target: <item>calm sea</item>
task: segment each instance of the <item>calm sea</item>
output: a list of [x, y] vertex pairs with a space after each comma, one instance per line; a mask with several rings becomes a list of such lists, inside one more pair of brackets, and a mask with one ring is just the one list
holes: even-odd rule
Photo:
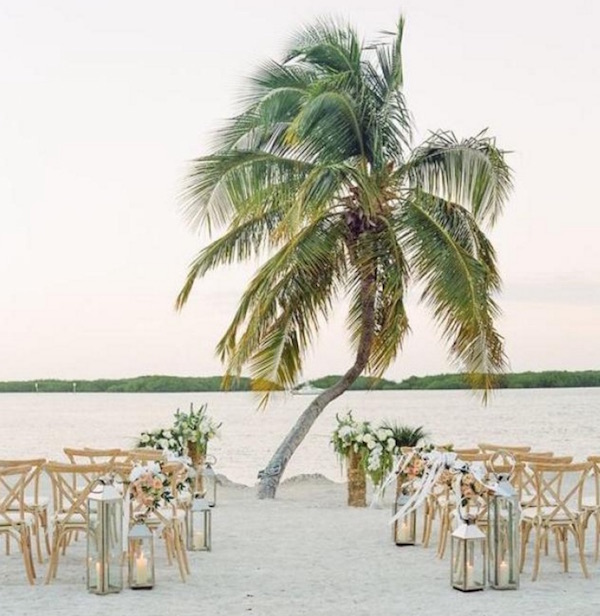
[[[222, 423], [221, 437], [211, 443], [210, 450], [218, 459], [217, 470], [235, 481], [251, 485], [297, 417], [313, 397], [276, 393], [266, 410], [257, 411], [258, 398], [252, 393], [108, 394], [0, 394], [0, 458], [41, 456], [52, 459], [63, 459], [62, 447], [132, 447], [139, 431], [169, 426], [175, 409], [208, 403], [209, 414]], [[485, 408], [470, 391], [349, 392], [330, 405], [316, 423], [288, 466], [286, 477], [301, 473], [321, 473], [335, 480], [342, 480], [339, 465], [328, 441], [335, 424], [335, 414], [352, 410], [356, 418], [376, 422], [385, 419], [412, 426], [423, 426], [434, 443], [451, 442], [460, 447], [471, 446], [483, 441], [511, 444], [530, 444], [537, 450], [552, 450], [556, 453], [582, 458], [592, 453], [600, 454], [600, 389], [503, 390], [495, 393], [492, 402]]]

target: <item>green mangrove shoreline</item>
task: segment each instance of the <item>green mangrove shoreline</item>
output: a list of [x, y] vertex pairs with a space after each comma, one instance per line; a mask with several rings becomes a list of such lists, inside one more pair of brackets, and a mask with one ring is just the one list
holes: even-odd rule
[[[253, 391], [278, 388], [258, 386], [246, 377], [241, 377], [229, 383], [228, 387], [223, 387], [223, 376], [201, 377], [184, 377], [155, 375], [118, 379], [76, 380], [42, 379], [23, 381], [0, 381], [0, 393], [63, 393], [67, 392], [88, 393], [140, 393]], [[555, 388], [600, 387], [600, 371], [588, 370], [586, 371], [555, 371], [508, 373], [497, 377], [497, 389]], [[351, 386], [350, 390], [446, 390], [469, 389], [470, 385], [464, 374], [440, 374], [420, 377], [412, 376], [399, 382], [386, 379], [376, 379], [368, 377], [361, 377]], [[339, 375], [329, 375], [324, 377], [311, 380], [310, 385], [319, 388], [327, 388], [340, 378]]]

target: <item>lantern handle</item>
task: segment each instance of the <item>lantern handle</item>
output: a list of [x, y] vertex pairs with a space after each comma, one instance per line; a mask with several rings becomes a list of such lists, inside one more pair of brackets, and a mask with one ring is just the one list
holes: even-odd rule
[[217, 461], [217, 457], [212, 454], [207, 454], [205, 457], [205, 463], [210, 466], [212, 466], [216, 465]]
[[512, 474], [516, 466], [516, 459], [513, 453], [505, 450], [499, 449], [491, 456], [488, 462], [489, 469], [498, 477], [501, 474], [507, 474], [499, 472], [499, 465], [510, 466], [509, 476]]

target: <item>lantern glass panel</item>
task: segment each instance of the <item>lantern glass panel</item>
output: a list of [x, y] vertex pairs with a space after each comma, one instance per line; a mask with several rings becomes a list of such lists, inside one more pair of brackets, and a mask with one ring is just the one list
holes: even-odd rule
[[129, 585], [131, 589], [137, 589], [152, 588], [155, 583], [154, 556], [154, 537], [152, 531], [143, 522], [137, 522], [132, 528], [129, 534], [128, 545]]
[[496, 589], [517, 589], [519, 585], [519, 548], [520, 544], [519, 533], [520, 508], [516, 494], [503, 495], [497, 494], [491, 497], [488, 511], [489, 559], [489, 581], [491, 586]]
[[[393, 539], [396, 545], [400, 546], [409, 545], [415, 545], [416, 541], [416, 510], [412, 509], [409, 513], [394, 521], [393, 528]], [[408, 501], [408, 495], [400, 494], [394, 503], [393, 514], [395, 515]]]
[[121, 563], [122, 549], [122, 497], [113, 486], [100, 484], [90, 495], [87, 504], [88, 521], [87, 526], [87, 586], [89, 591], [98, 594], [120, 592], [123, 586]]
[[453, 588], [466, 592], [481, 590], [485, 588], [486, 574], [486, 537], [473, 525], [470, 531], [461, 533], [461, 527], [452, 535], [451, 548], [451, 584]]
[[188, 521], [186, 542], [188, 550], [195, 551], [211, 551], [211, 519], [212, 513], [207, 500], [196, 496], [192, 501], [192, 505], [188, 513]]
[[202, 483], [205, 499], [207, 500], [209, 507], [215, 507], [217, 500], [217, 485], [216, 474], [211, 465], [208, 462], [202, 472]]

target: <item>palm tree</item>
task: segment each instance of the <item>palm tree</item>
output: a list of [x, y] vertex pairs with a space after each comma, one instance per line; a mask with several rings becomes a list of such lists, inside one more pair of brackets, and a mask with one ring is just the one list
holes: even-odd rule
[[403, 299], [409, 282], [417, 284], [457, 362], [486, 394], [505, 363], [502, 340], [493, 325], [498, 309], [493, 297], [500, 284], [494, 250], [482, 228], [496, 222], [512, 184], [503, 153], [485, 133], [461, 141], [450, 132], [435, 132], [418, 148], [411, 150], [412, 125], [402, 92], [403, 78], [401, 45], [404, 22], [400, 19], [396, 30], [374, 44], [363, 44], [352, 27], [324, 21], [300, 31], [282, 62], [268, 62], [253, 76], [243, 99], [244, 110], [219, 131], [213, 152], [194, 161], [184, 194], [184, 210], [192, 227], [221, 232], [193, 261], [176, 303], [179, 310], [186, 302], [196, 280], [221, 265], [258, 258], [263, 261], [242, 296], [234, 318], [216, 348], [230, 380], [247, 367], [257, 383], [291, 388], [302, 372], [304, 354], [331, 313], [336, 300], [345, 297], [349, 302], [347, 328], [355, 359], [348, 372], [311, 402], [259, 476], [259, 498], [273, 498], [287, 463], [321, 412], [364, 372], [380, 377], [395, 359], [410, 328]]

